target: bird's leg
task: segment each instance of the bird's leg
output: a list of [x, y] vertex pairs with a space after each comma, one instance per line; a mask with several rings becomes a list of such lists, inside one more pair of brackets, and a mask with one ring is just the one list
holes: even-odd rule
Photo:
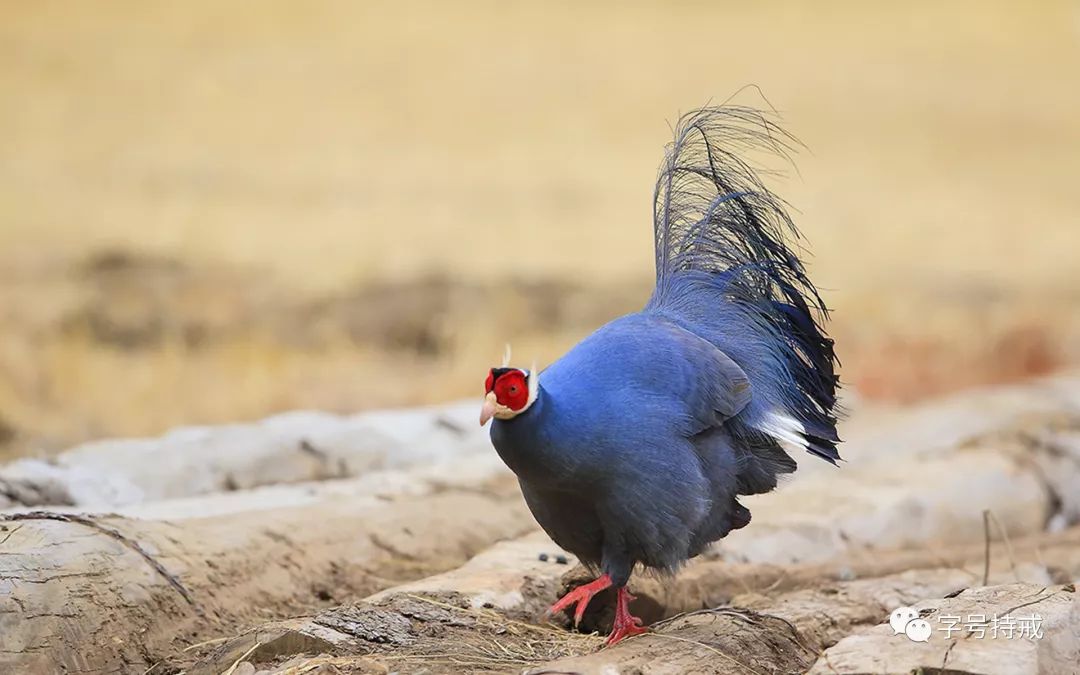
[[596, 594], [612, 586], [612, 581], [609, 575], [605, 573], [590, 583], [579, 586], [567, 593], [548, 610], [548, 614], [555, 614], [575, 604], [574, 621], [575, 627], [579, 625], [589, 603]]
[[641, 619], [632, 615], [629, 610], [629, 603], [634, 599], [625, 586], [620, 586], [617, 590], [617, 596], [615, 613], [612, 631], [607, 640], [606, 644], [610, 646], [629, 636], [645, 633], [647, 629], [643, 627]]

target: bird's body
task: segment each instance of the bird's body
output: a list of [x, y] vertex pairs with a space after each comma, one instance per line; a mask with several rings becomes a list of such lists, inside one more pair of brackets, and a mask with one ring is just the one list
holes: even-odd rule
[[603, 574], [597, 581], [568, 595], [555, 609], [578, 602], [578, 618], [592, 594], [609, 585], [620, 589], [612, 642], [641, 630], [626, 608], [625, 584], [636, 564], [670, 573], [707, 546], [750, 521], [750, 513], [736, 498], [774, 489], [778, 475], [797, 468], [779, 442], [800, 446], [831, 462], [837, 461], [834, 406], [836, 383], [832, 346], [810, 308], [825, 309], [797, 258], [784, 243], [784, 229], [794, 229], [780, 203], [732, 151], [758, 142], [783, 151], [783, 135], [767, 118], [741, 107], [702, 110], [683, 119], [660, 173], [656, 193], [657, 285], [644, 310], [608, 322], [540, 374], [506, 368], [491, 371], [484, 416], [496, 416], [490, 435], [497, 452], [518, 477], [524, 497], [541, 527], [560, 545]]
[[[712, 511], [731, 511], [735, 485], [713, 485], [728, 480], [723, 471], [708, 473], [700, 455], [708, 454], [712, 463], [735, 459], [719, 448], [724, 440], [711, 434], [698, 435], [718, 421], [711, 382], [721, 377], [725, 359], [712, 345], [661, 315], [638, 313], [615, 320], [593, 334], [542, 374], [539, 395], [527, 419], [493, 424], [492, 439], [502, 458], [520, 479], [524, 495], [539, 523], [559, 545], [598, 568], [606, 556], [615, 579], [627, 577], [634, 562], [672, 571], [690, 555], [690, 547]], [[703, 363], [714, 368], [713, 379], [697, 375]], [[713, 495], [725, 491], [732, 496], [723, 504], [713, 504]], [[726, 469], [733, 480], [735, 472], [732, 460]], [[631, 463], [626, 460], [628, 448], [633, 448]]]

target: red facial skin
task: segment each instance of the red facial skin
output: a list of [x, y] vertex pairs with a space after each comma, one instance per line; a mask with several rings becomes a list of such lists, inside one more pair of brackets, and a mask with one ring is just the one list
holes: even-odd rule
[[485, 386], [487, 392], [494, 391], [498, 403], [516, 412], [525, 408], [528, 402], [529, 393], [526, 375], [522, 370], [512, 370], [503, 374], [496, 380], [493, 372], [489, 372]]

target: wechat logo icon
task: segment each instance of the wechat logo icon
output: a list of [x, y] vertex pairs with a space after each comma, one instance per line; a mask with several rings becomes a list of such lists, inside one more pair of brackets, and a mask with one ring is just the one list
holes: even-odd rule
[[913, 642], [928, 642], [932, 632], [932, 628], [926, 620], [920, 618], [918, 612], [913, 608], [904, 606], [898, 608], [891, 613], [889, 620], [890, 625], [894, 631], [894, 635], [903, 633]]

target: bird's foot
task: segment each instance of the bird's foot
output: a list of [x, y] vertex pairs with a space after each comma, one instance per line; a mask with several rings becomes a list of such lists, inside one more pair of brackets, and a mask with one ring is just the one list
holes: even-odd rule
[[610, 587], [612, 583], [609, 574], [604, 574], [591, 582], [577, 587], [566, 594], [548, 609], [548, 614], [552, 615], [564, 610], [571, 606], [576, 604], [574, 615], [574, 626], [578, 626], [591, 599], [598, 593]]
[[634, 598], [625, 587], [619, 587], [617, 594], [616, 608], [612, 631], [605, 643], [609, 646], [613, 645], [625, 638], [647, 632], [646, 628], [642, 626], [641, 619], [632, 615], [629, 610], [629, 604]]

